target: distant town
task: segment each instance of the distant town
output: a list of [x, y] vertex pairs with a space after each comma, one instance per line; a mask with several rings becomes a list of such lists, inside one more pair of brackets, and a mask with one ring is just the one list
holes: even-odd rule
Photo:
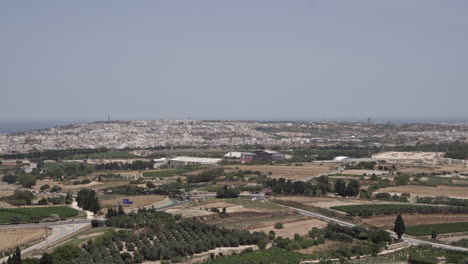
[[429, 144], [438, 144], [468, 141], [468, 124], [429, 123], [407, 124], [381, 124], [369, 122], [356, 123], [336, 122], [272, 122], [240, 121], [118, 121], [89, 123], [65, 126], [19, 133], [5, 134], [0, 134], [0, 153], [17, 153], [47, 150], [72, 149], [160, 149], [183, 148], [235, 148], [248, 145], [260, 145], [267, 148], [286, 149], [296, 147], [318, 147], [344, 145], [375, 147], [410, 146]]

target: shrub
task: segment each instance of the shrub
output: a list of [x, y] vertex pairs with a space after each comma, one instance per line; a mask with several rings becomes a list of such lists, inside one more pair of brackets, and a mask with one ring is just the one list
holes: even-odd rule
[[274, 226], [275, 229], [282, 229], [283, 228], [283, 224], [281, 223], [276, 223]]

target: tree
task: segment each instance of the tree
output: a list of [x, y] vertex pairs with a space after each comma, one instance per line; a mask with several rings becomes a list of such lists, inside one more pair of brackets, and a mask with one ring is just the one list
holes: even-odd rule
[[351, 180], [348, 184], [345, 191], [346, 196], [348, 196], [353, 197], [358, 195], [359, 193], [360, 184], [359, 181], [355, 180]]
[[346, 183], [343, 179], [339, 179], [335, 182], [334, 189], [335, 187], [335, 192], [339, 195], [343, 197], [345, 196], [346, 184]]
[[10, 184], [13, 184], [17, 182], [18, 178], [18, 176], [13, 174], [8, 174], [4, 176], [3, 176], [2, 180]]
[[282, 229], [283, 228], [283, 224], [281, 223], [276, 223], [274, 226], [275, 229]]
[[54, 192], [59, 192], [63, 189], [59, 186], [55, 185], [50, 189], [50, 192], [56, 193]]
[[46, 185], [42, 185], [40, 188], [41, 191], [45, 191], [51, 188], [50, 187], [48, 184], [44, 184]]
[[45, 252], [44, 252], [40, 260], [39, 264], [52, 264], [54, 263], [53, 260], [52, 256]]
[[26, 188], [30, 188], [36, 184], [37, 178], [35, 176], [28, 174], [23, 174], [18, 177], [18, 181], [22, 186]]
[[7, 264], [21, 264], [21, 251], [19, 247], [16, 247], [16, 249], [14, 253], [8, 259], [6, 263]]
[[431, 237], [432, 239], [436, 239], [437, 237], [437, 233], [434, 229], [431, 233]]
[[401, 238], [404, 233], [406, 229], [404, 221], [400, 213], [397, 217], [395, 221], [394, 232], [398, 235], [398, 239], [402, 239]]

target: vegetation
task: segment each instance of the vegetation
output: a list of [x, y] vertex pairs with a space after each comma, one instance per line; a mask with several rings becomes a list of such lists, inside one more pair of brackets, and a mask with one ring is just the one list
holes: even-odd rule
[[57, 206], [55, 207], [33, 207], [11, 208], [4, 208], [0, 209], [0, 223], [11, 223], [13, 218], [19, 223], [25, 223], [39, 221], [45, 218], [50, 217], [51, 214], [56, 214], [63, 218], [76, 216], [78, 213], [78, 211], [72, 208], [65, 206]]
[[153, 171], [143, 172], [142, 176], [145, 177], [155, 178], [156, 177], [160, 178], [167, 177], [171, 177], [179, 175], [190, 171], [190, 169], [186, 168], [179, 168], [177, 169], [163, 170]]
[[431, 235], [434, 230], [437, 234], [464, 232], [468, 231], [468, 222], [458, 222], [456, 223], [452, 223], [432, 224], [424, 225], [410, 226], [406, 228], [406, 233], [410, 235], [416, 236], [420, 236]]
[[187, 183], [192, 183], [209, 182], [214, 180], [218, 177], [224, 174], [224, 169], [222, 168], [217, 168], [215, 169], [205, 170], [197, 175], [193, 175], [187, 176]]
[[366, 204], [364, 205], [355, 205], [335, 206], [330, 208], [333, 209], [345, 212], [350, 216], [361, 216], [384, 215], [388, 214], [409, 213], [431, 214], [438, 213], [448, 213], [455, 214], [468, 213], [468, 207], [441, 206], [420, 205], [404, 204]]
[[86, 210], [92, 211], [95, 214], [99, 212], [101, 208], [100, 204], [95, 191], [93, 190], [83, 188], [79, 191], [76, 199], [78, 206]]
[[399, 240], [402, 236], [404, 234], [406, 229], [404, 221], [401, 214], [402, 213], [398, 214], [397, 218], [396, 218], [393, 231], [397, 234]]
[[4, 197], [3, 200], [12, 205], [19, 206], [30, 205], [32, 204], [32, 200], [36, 197], [29, 191], [25, 190], [23, 191], [19, 190], [15, 190], [13, 194], [9, 196]]
[[231, 188], [226, 185], [223, 188], [219, 189], [218, 189], [217, 193], [216, 198], [238, 198], [239, 196], [239, 190], [238, 190], [235, 188]]
[[216, 258], [203, 264], [236, 264], [240, 263], [259, 264], [269, 263], [284, 264], [297, 264], [304, 260], [308, 259], [306, 255], [292, 251], [279, 248], [273, 248], [268, 250], [255, 252], [249, 252], [242, 254], [233, 256]]
[[273, 192], [280, 194], [303, 195], [317, 195], [329, 193], [331, 189], [331, 186], [329, 181], [328, 176], [321, 176], [315, 179], [315, 184], [311, 182], [295, 181], [287, 180], [283, 178], [275, 179], [267, 179], [265, 182], [265, 186], [272, 189]]

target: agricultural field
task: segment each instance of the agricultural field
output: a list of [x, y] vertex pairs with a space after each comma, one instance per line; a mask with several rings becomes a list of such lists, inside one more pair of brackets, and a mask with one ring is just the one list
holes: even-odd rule
[[242, 170], [260, 171], [265, 174], [269, 174], [271, 172], [270, 178], [283, 178], [291, 180], [300, 180], [316, 176], [319, 176], [326, 173], [332, 172], [336, 169], [335, 165], [328, 164], [312, 163], [303, 163], [303, 166], [288, 166], [280, 165], [282, 166], [268, 165], [241, 165], [233, 166], [231, 165], [223, 167], [227, 170], [231, 169], [232, 170], [236, 168]]
[[454, 214], [468, 214], [468, 208], [463, 207], [447, 206], [416, 205], [408, 204], [370, 204], [366, 205], [351, 205], [330, 207], [333, 209], [344, 212], [351, 216], [359, 216], [366, 217], [376, 215], [385, 215], [401, 213], [408, 213], [431, 214], [443, 213]]
[[[363, 200], [348, 198], [342, 198], [338, 197], [332, 198], [328, 197], [298, 196], [275, 196], [273, 200], [285, 201], [289, 201], [302, 204], [307, 206], [311, 206], [329, 209], [332, 207], [341, 206], [354, 205], [358, 205], [373, 204], [377, 202], [367, 200]], [[377, 203], [381, 203], [379, 200]]]
[[[119, 206], [117, 205], [122, 205], [125, 211], [129, 211], [136, 208], [146, 206], [150, 206], [158, 203], [164, 200], [166, 196], [158, 195], [140, 195], [136, 196], [120, 195], [110, 195], [106, 194], [98, 197], [104, 212], [105, 212], [105, 208], [114, 207]], [[134, 203], [130, 205], [124, 205], [122, 202], [124, 198], [127, 198]]]
[[459, 222], [457, 223], [445, 223], [425, 225], [410, 226], [406, 228], [406, 234], [414, 236], [422, 236], [431, 235], [432, 231], [434, 231], [438, 234], [455, 233], [460, 232], [464, 232], [468, 231], [468, 222]]
[[435, 173], [442, 173], [446, 172], [451, 173], [468, 173], [468, 167], [465, 165], [458, 164], [448, 165], [437, 165], [423, 164], [419, 165], [411, 164], [401, 164], [397, 165], [397, 172], [413, 174], [420, 173], [424, 173], [428, 174]]
[[17, 246], [21, 246], [43, 238], [47, 235], [49, 230], [45, 227], [40, 227], [36, 228], [32, 227], [26, 228], [0, 228], [1, 235], [0, 244], [0, 253], [6, 250], [11, 250], [17, 247]]
[[0, 209], [0, 223], [10, 223], [13, 217], [17, 217], [18, 220], [23, 223], [31, 222], [34, 218], [41, 220], [47, 218], [52, 214], [57, 214], [61, 217], [73, 217], [78, 215], [79, 211], [69, 207], [65, 206], [50, 206], [46, 207], [26, 207], [16, 208]]
[[241, 263], [260, 264], [266, 263], [285, 264], [299, 264], [303, 260], [310, 258], [307, 255], [292, 251], [276, 248], [263, 251], [253, 252], [233, 256], [217, 258], [213, 260], [203, 263], [206, 264], [237, 264]]
[[468, 192], [466, 187], [448, 186], [443, 185], [435, 187], [422, 186], [418, 185], [403, 185], [399, 186], [390, 187], [379, 189], [378, 193], [379, 192], [387, 192], [393, 194], [409, 193], [413, 196], [428, 197], [443, 196], [447, 196], [453, 198], [468, 199]]
[[169, 169], [150, 171], [146, 171], [142, 173], [142, 177], [157, 178], [155, 177], [159, 178], [172, 177], [180, 175], [185, 173], [189, 171], [189, 170], [183, 168], [180, 168], [176, 169]]
[[263, 232], [267, 233], [271, 231], [275, 232], [277, 236], [280, 236], [284, 238], [288, 238], [293, 239], [295, 234], [299, 234], [299, 235], [303, 236], [307, 235], [310, 230], [314, 227], [316, 227], [320, 229], [326, 227], [327, 223], [323, 221], [316, 219], [308, 219], [306, 220], [302, 220], [284, 223], [282, 229], [275, 229], [274, 224], [272, 225], [259, 228], [251, 229], [248, 231], [255, 232]]
[[39, 191], [40, 191], [40, 187], [47, 184], [51, 187], [56, 186], [58, 186], [62, 188], [62, 192], [70, 192], [77, 191], [82, 188], [92, 188], [90, 189], [97, 188], [101, 188], [103, 184], [102, 182], [98, 182], [94, 181], [88, 184], [83, 184], [73, 185], [72, 183], [66, 184], [62, 182], [56, 181], [49, 179], [44, 179], [42, 180], [38, 180], [33, 188], [34, 190]]
[[[429, 224], [449, 223], [464, 222], [468, 222], [468, 214], [403, 214], [403, 216], [406, 226], [424, 225]], [[362, 223], [372, 226], [380, 227], [389, 228], [393, 227], [395, 220], [395, 215], [385, 215], [381, 216], [374, 216], [369, 218], [365, 218], [361, 219]]]

